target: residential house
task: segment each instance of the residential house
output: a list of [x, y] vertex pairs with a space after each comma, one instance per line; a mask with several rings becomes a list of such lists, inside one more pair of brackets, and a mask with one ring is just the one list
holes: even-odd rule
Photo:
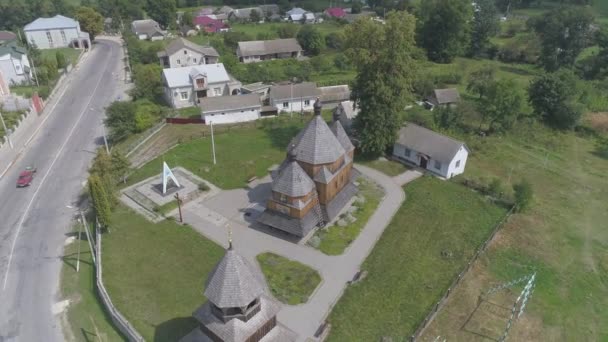
[[315, 83], [311, 82], [304, 82], [302, 83], [295, 83], [280, 85], [273, 85], [270, 90], [269, 97], [269, 105], [275, 107], [279, 113], [284, 112], [298, 112], [313, 111], [315, 100], [319, 97], [320, 92]]
[[337, 85], [335, 86], [331, 86], [319, 87], [320, 95], [321, 100], [324, 105], [329, 105], [332, 107], [337, 105], [343, 101], [349, 100], [351, 92], [348, 85]]
[[88, 32], [81, 31], [79, 21], [61, 15], [57, 15], [51, 18], [39, 18], [28, 24], [23, 29], [28, 43], [39, 49], [46, 49], [68, 47], [81, 48], [88, 49], [91, 44]]
[[17, 37], [15, 33], [8, 31], [0, 31], [0, 45], [2, 45], [9, 42], [14, 41], [18, 38]]
[[242, 94], [244, 95], [206, 97], [200, 100], [201, 116], [204, 120], [206, 124], [221, 124], [253, 121], [260, 118], [261, 110], [262, 105], [258, 94]]
[[4, 77], [3, 74], [2, 70], [0, 68], [0, 98], [10, 95], [10, 90], [9, 86]]
[[234, 8], [227, 6], [222, 6], [217, 12], [216, 14], [223, 14], [227, 16], [229, 16], [234, 10]]
[[295, 38], [288, 38], [286, 39], [280, 39], [261, 41], [255, 41], [239, 42], [237, 48], [236, 54], [240, 62], [247, 63], [257, 62], [265, 60], [288, 58], [297, 58], [302, 56], [303, 50]]
[[260, 17], [260, 21], [264, 19], [264, 13], [261, 7], [251, 7], [249, 8], [245, 8], [235, 9], [228, 15], [228, 19], [230, 20], [244, 22], [250, 21], [252, 11], [256, 11]]
[[309, 236], [317, 228], [333, 221], [349, 202], [358, 190], [351, 180], [351, 174], [355, 149], [339, 121], [333, 122], [330, 128], [321, 115], [321, 104], [318, 99], [314, 106], [315, 116], [306, 126], [290, 143], [287, 148], [287, 157], [277, 169], [271, 173], [273, 181], [271, 186], [272, 192], [267, 202], [265, 211], [258, 217], [258, 222], [299, 237]]
[[273, 19], [280, 18], [280, 9], [278, 5], [276, 4], [269, 4], [267, 5], [261, 5], [259, 6], [262, 11], [262, 18], [269, 19]]
[[335, 8], [329, 8], [325, 10], [324, 14], [329, 17], [332, 18], [343, 18], [345, 17], [347, 13], [346, 12], [343, 8], [337, 7], [333, 7]]
[[175, 68], [205, 64], [214, 64], [218, 62], [219, 54], [213, 47], [207, 46], [201, 46], [183, 38], [178, 38], [170, 43], [164, 50], [157, 53], [160, 63], [163, 68]]
[[222, 63], [217, 63], [175, 68], [164, 69], [162, 76], [165, 99], [173, 108], [178, 108], [194, 106], [199, 104], [201, 99], [206, 97], [236, 95], [240, 94], [241, 83], [228, 74]]
[[455, 88], [449, 88], [445, 89], [435, 89], [430, 97], [426, 99], [425, 105], [432, 111], [435, 107], [442, 107], [440, 108], [449, 107], [455, 107], [460, 100], [460, 96], [458, 90]]
[[349, 100], [347, 101], [343, 101], [334, 109], [333, 114], [334, 120], [339, 120], [343, 127], [347, 132], [351, 132], [352, 128], [353, 122], [360, 110], [359, 108], [355, 108], [355, 103]]
[[16, 85], [31, 82], [32, 72], [27, 54], [27, 51], [24, 47], [18, 46], [16, 41], [12, 41], [0, 45], [0, 72], [2, 72], [5, 81], [9, 84], [14, 84]]
[[267, 100], [269, 95], [272, 84], [269, 84], [261, 82], [257, 82], [251, 84], [243, 85], [241, 90], [243, 94], [247, 94], [254, 93], [259, 95], [260, 99], [264, 102]]
[[210, 7], [204, 7], [200, 9], [196, 15], [199, 16], [211, 15], [214, 14], [214, 8]]
[[310, 12], [298, 7], [296, 7], [286, 12], [287, 18], [288, 21], [301, 23], [303, 22], [306, 23], [314, 23], [315, 21], [315, 15], [311, 12]]
[[253, 341], [276, 342], [294, 342], [298, 335], [277, 321], [277, 315], [281, 308], [281, 304], [266, 292], [267, 287], [264, 276], [260, 270], [235, 251], [230, 240], [229, 245], [224, 255], [208, 276], [205, 284], [204, 295], [208, 300], [193, 312], [193, 316], [198, 323], [194, 329], [179, 341], [186, 342], [206, 342], [210, 341], [233, 342]]
[[468, 147], [462, 142], [420, 126], [408, 122], [399, 132], [398, 138], [393, 147], [393, 156], [401, 160], [411, 163], [445, 178], [450, 178], [464, 172], [469, 152]]
[[188, 25], [182, 25], [179, 30], [182, 37], [187, 37], [194, 36], [198, 34], [198, 31], [190, 26]]
[[136, 20], [132, 22], [131, 27], [132, 32], [137, 36], [139, 40], [149, 40], [153, 41], [162, 40], [166, 37], [166, 32], [161, 29], [159, 24], [155, 21], [151, 19], [146, 19], [142, 20]]
[[210, 16], [198, 16], [193, 19], [193, 24], [200, 30], [210, 33], [228, 32], [230, 30], [230, 26], [221, 20], [215, 19]]

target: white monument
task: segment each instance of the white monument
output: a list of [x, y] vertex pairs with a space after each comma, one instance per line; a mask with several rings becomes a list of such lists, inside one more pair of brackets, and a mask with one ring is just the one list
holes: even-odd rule
[[162, 183], [162, 194], [165, 195], [167, 191], [167, 184], [170, 179], [174, 182], [175, 186], [179, 188], [181, 186], [180, 185], [173, 173], [169, 167], [166, 162], [163, 162]]

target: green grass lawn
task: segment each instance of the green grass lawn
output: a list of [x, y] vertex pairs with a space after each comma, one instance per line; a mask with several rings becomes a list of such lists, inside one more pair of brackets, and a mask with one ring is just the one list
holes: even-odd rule
[[394, 161], [390, 160], [382, 160], [378, 159], [372, 160], [368, 160], [362, 159], [355, 162], [373, 168], [387, 175], [392, 177], [397, 176], [407, 171], [409, 168], [405, 165], [399, 162]]
[[53, 49], [46, 49], [40, 50], [41, 57], [45, 59], [56, 59], [56, 53], [61, 52], [65, 56], [66, 60], [70, 62], [74, 65], [77, 63], [79, 57], [82, 50], [70, 48], [57, 48]]
[[177, 341], [196, 326], [196, 322], [191, 316], [192, 312], [206, 300], [203, 295], [205, 279], [224, 254], [223, 249], [190, 228], [168, 220], [153, 224], [124, 207], [118, 207], [113, 214], [110, 232], [103, 235], [103, 246], [104, 282], [115, 305], [142, 335], [148, 341]]
[[342, 227], [337, 224], [317, 231], [318, 232], [314, 235], [320, 239], [320, 243], [317, 248], [324, 253], [330, 255], [341, 255], [347, 247], [355, 240], [371, 216], [375, 211], [384, 194], [381, 188], [374, 183], [362, 177], [358, 178], [359, 186], [359, 195], [365, 199], [365, 203], [353, 203], [358, 209], [353, 215], [357, 220]]
[[[1, 113], [5, 124], [9, 130], [13, 129], [16, 125], [22, 112], [5, 112], [7, 111]], [[6, 133], [4, 130], [4, 126], [0, 123], [0, 137], [3, 137]]]
[[[432, 177], [423, 177], [406, 186], [407, 199], [399, 210], [362, 267], [368, 274], [364, 280], [348, 288], [333, 310], [329, 318], [332, 327], [328, 341], [377, 341], [386, 335], [396, 340], [404, 340], [408, 338], [443, 294], [456, 275], [461, 271], [475, 251], [486, 238], [496, 223], [502, 219], [507, 210], [494, 205], [478, 194], [455, 183], [442, 181]], [[448, 258], [441, 254], [450, 253]]]
[[269, 287], [274, 297], [285, 304], [294, 305], [307, 302], [308, 298], [316, 288], [320, 282], [321, 278], [317, 271], [303, 264], [272, 253], [263, 253], [256, 257], [260, 265]]
[[[70, 301], [67, 312], [67, 317], [71, 334], [76, 341], [127, 341], [115, 328], [111, 320], [102, 306], [95, 287], [94, 278], [95, 269], [92, 263], [91, 252], [83, 229], [81, 241], [76, 240], [65, 248], [63, 258], [64, 263], [61, 274], [61, 289], [63, 298]], [[76, 270], [78, 243], [80, 243], [80, 264], [78, 274]], [[73, 232], [77, 234], [77, 228]]]

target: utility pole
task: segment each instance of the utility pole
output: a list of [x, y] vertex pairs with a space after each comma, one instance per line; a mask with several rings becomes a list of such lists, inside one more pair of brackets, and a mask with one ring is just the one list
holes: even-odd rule
[[179, 217], [179, 222], [182, 223], [183, 223], [183, 220], [181, 206], [182, 201], [179, 197], [179, 193], [176, 193], [174, 197], [176, 200], [178, 205]]
[[34, 64], [33, 58], [30, 58], [28, 57], [30, 61], [30, 63], [34, 72], [34, 74], [37, 88], [38, 87], [40, 87], [38, 79], [37, 74], [36, 68]]
[[106, 151], [109, 156], [110, 154], [110, 152], [108, 144], [105, 130], [105, 126], [102, 120], [102, 125], [103, 137]]
[[211, 132], [212, 148], [213, 160], [213, 164], [216, 165], [216, 157], [215, 148], [214, 139], [213, 126], [213, 122], [212, 120], [210, 124], [211, 128]]
[[10, 137], [10, 133], [6, 126], [5, 122], [2, 115], [1, 110], [0, 112], [0, 120], [3, 126], [8, 142], [11, 149], [13, 149], [13, 145], [11, 140]]

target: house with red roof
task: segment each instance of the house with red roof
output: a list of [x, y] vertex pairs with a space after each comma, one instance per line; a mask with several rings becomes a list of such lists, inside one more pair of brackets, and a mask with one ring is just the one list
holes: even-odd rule
[[333, 8], [329, 8], [325, 10], [325, 14], [330, 17], [337, 18], [342, 18], [346, 16], [346, 13], [344, 9], [343, 8], [335, 7]]
[[209, 33], [226, 32], [230, 30], [230, 26], [222, 21], [217, 19], [214, 19], [208, 16], [204, 15], [205, 16], [198, 16], [193, 19], [193, 23], [199, 30], [203, 30]]

